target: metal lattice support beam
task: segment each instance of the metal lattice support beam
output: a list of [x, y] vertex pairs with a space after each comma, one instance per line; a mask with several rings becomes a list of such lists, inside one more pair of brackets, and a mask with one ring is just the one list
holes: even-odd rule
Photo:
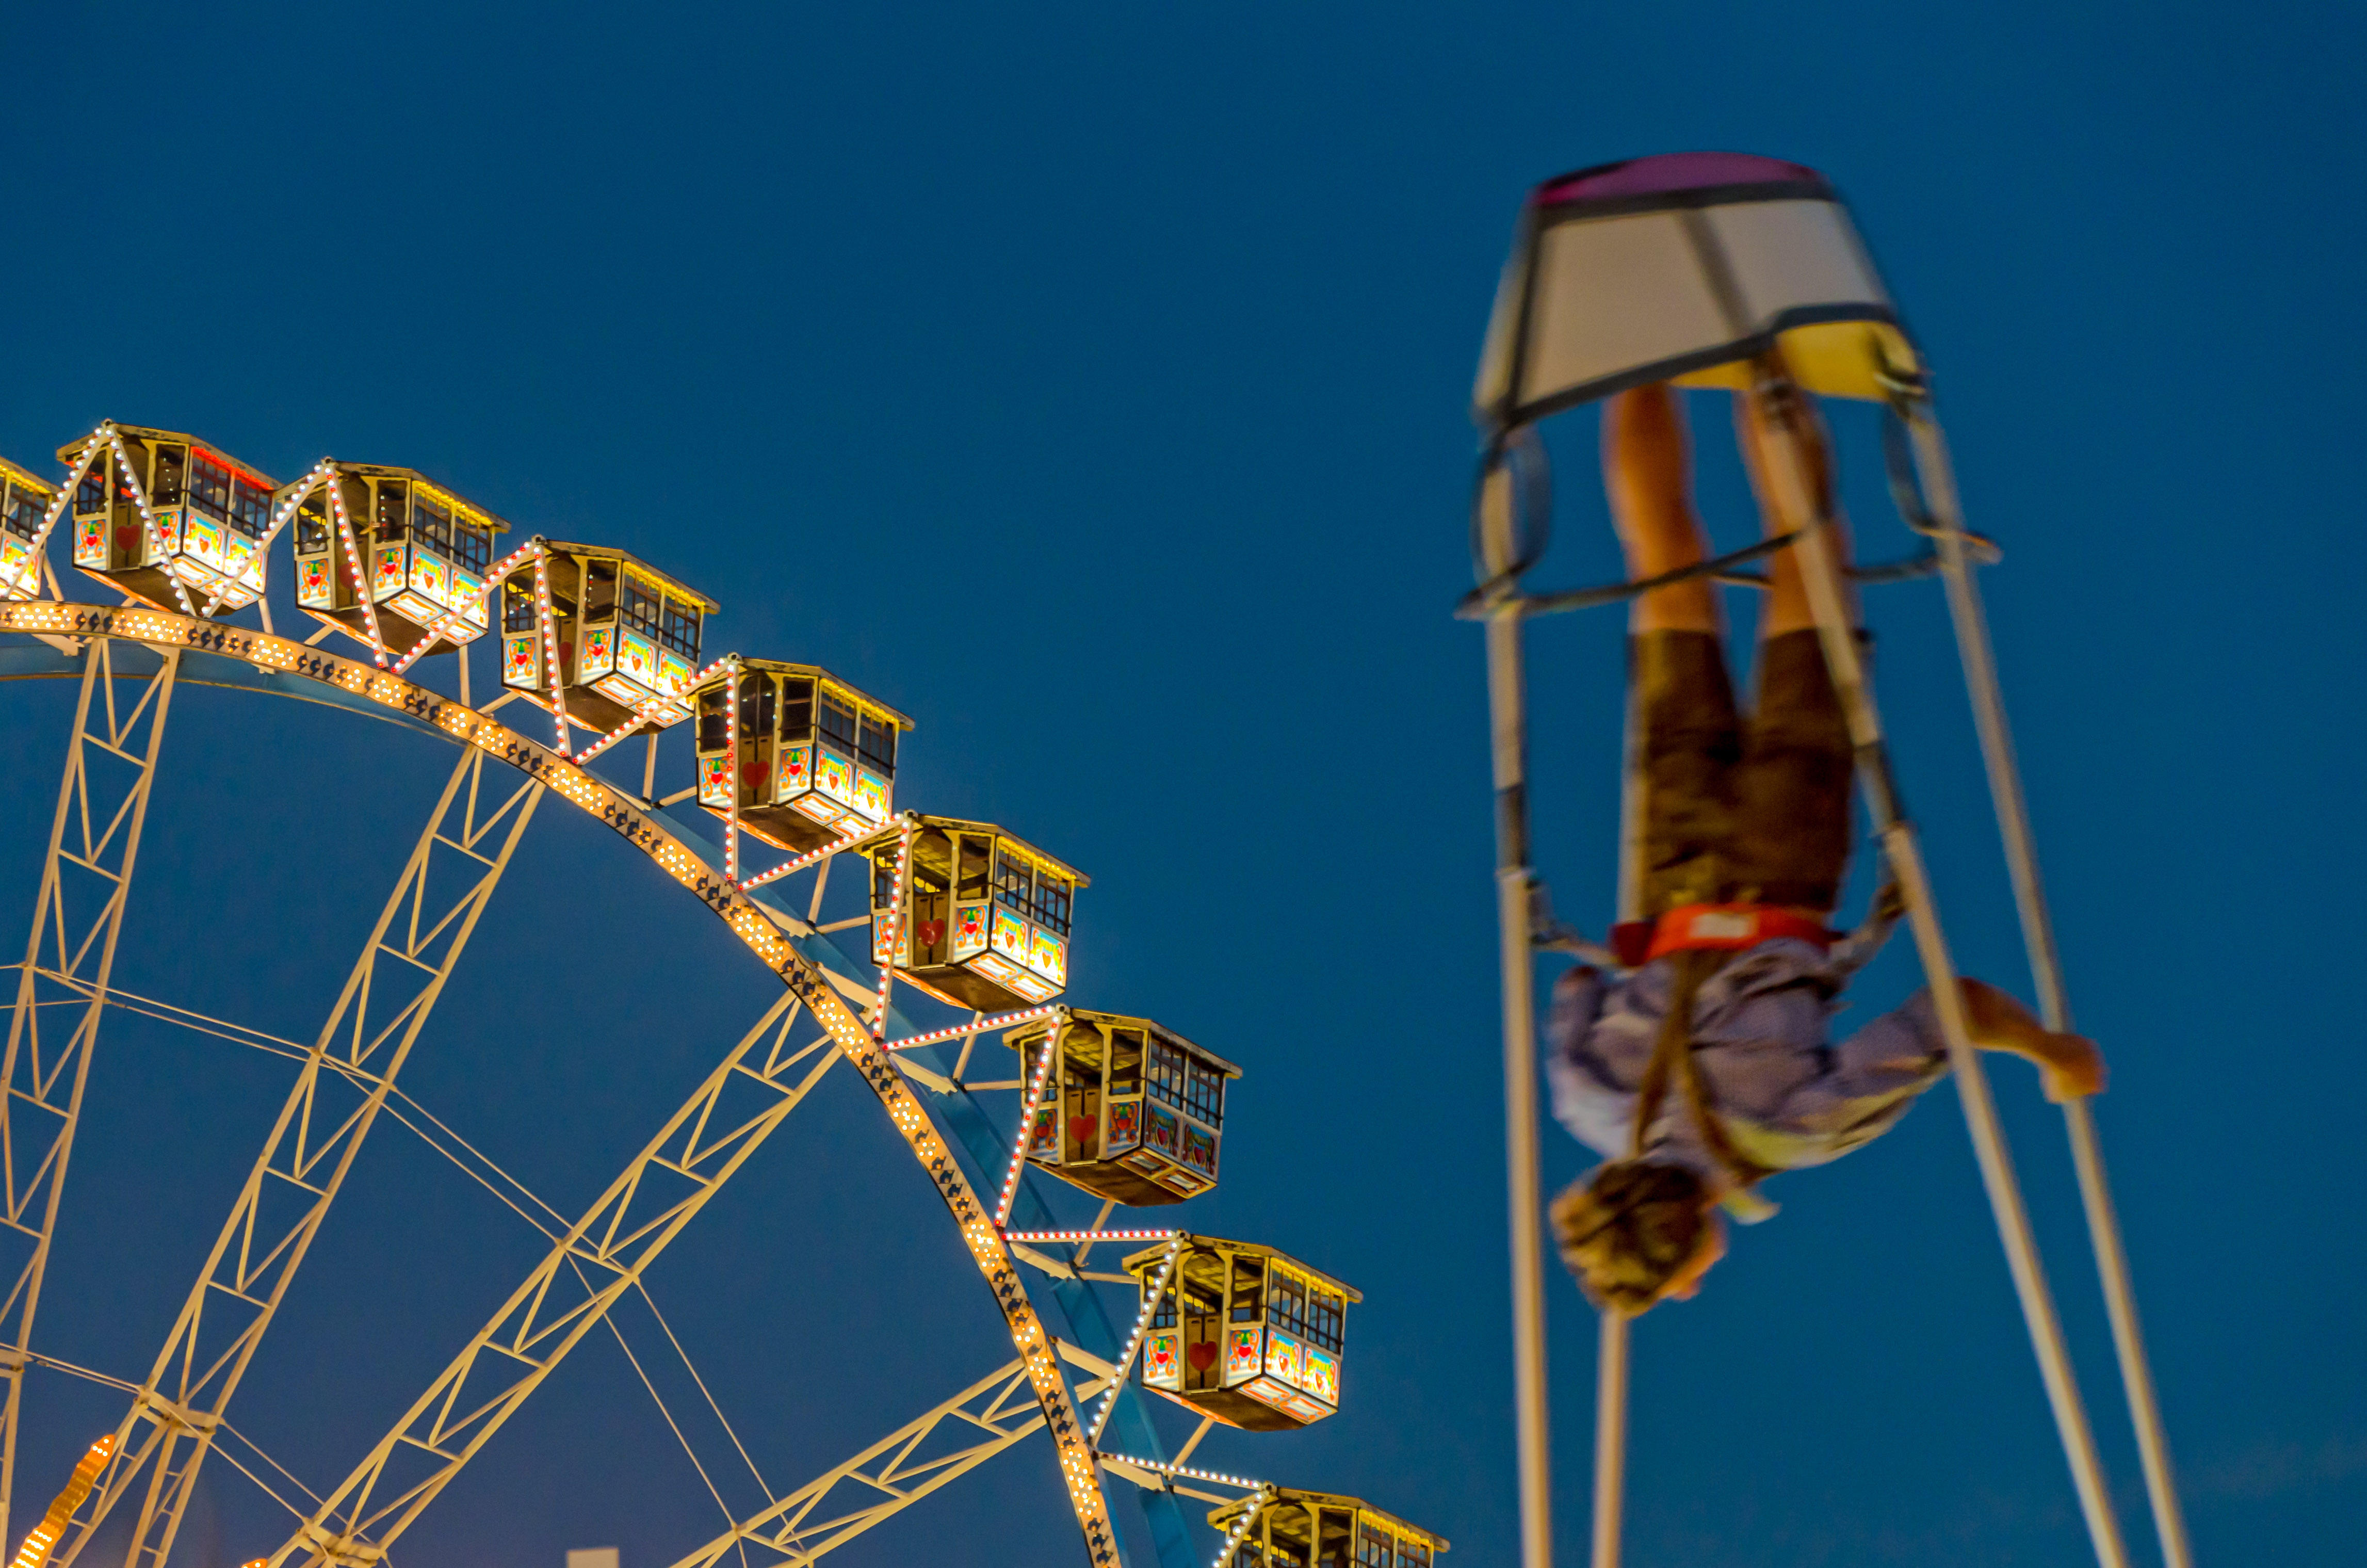
[[[711, 1568], [745, 1545], [776, 1556], [751, 1558], [753, 1568], [802, 1568], [1002, 1452], [1045, 1425], [1024, 1361], [1014, 1359], [674, 1563], [671, 1568]], [[945, 1426], [978, 1440], [948, 1449], [932, 1441]], [[1078, 1397], [1088, 1396], [1109, 1381], [1105, 1374], [1078, 1389]]]
[[[641, 800], [578, 767], [563, 753], [519, 735], [491, 717], [385, 672], [281, 637], [142, 608], [62, 603], [0, 604], [0, 630], [51, 636], [114, 637], [142, 641], [165, 652], [199, 648], [286, 676], [338, 689], [352, 706], [370, 703], [504, 761], [616, 832], [710, 911], [742, 945], [780, 979], [865, 1077], [913, 1158], [935, 1187], [1005, 1321], [1006, 1331], [1025, 1365], [1059, 1456], [1062, 1480], [1093, 1568], [1115, 1568], [1117, 1545], [1095, 1460], [1045, 1329], [991, 1213], [961, 1173], [955, 1154], [897, 1069], [893, 1055], [858, 1019], [825, 973], [743, 890], [676, 837]], [[545, 1326], [528, 1346], [505, 1336], [498, 1349], [519, 1361], [562, 1355], [582, 1331], [568, 1321], [566, 1342], [551, 1350], [544, 1341], [561, 1328], [534, 1299], [535, 1315]], [[334, 1509], [327, 1508], [270, 1562], [275, 1568], [301, 1545], [317, 1563], [346, 1549], [324, 1524]], [[372, 1517], [399, 1516], [398, 1530], [425, 1504], [403, 1506], [417, 1492], [432, 1496], [483, 1439], [480, 1431], [434, 1476]], [[457, 1385], [438, 1418], [447, 1437], [491, 1415], [497, 1425], [516, 1403], [508, 1397], [456, 1415]], [[604, 1287], [595, 1304], [602, 1312], [614, 1294]], [[654, 1254], [646, 1247], [636, 1253], [635, 1271]], [[566, 1246], [589, 1243], [571, 1233]]]
[[591, 1330], [838, 1060], [828, 1032], [797, 1027], [810, 1012], [785, 994], [737, 1044], [356, 1469], [268, 1560], [271, 1568], [297, 1558], [309, 1564], [373, 1564]]
[[[64, 1184], [181, 655], [167, 650], [153, 674], [126, 676], [119, 691], [115, 641], [100, 635], [90, 640], [41, 881], [0, 1075], [0, 1182], [6, 1182], [0, 1239], [13, 1264], [8, 1293], [0, 1305], [0, 1376], [6, 1379], [5, 1410], [0, 1410], [0, 1539], [6, 1539], [17, 1441], [23, 1376]], [[79, 1002], [62, 1040], [45, 1033], [41, 1014], [45, 1004]]]
[[[51, 1559], [61, 1568], [71, 1562], [144, 1472], [149, 1478], [125, 1558], [128, 1568], [164, 1564], [224, 1412], [533, 816], [544, 788], [527, 781], [504, 796], [483, 789], [484, 755], [472, 750], [458, 763], [334, 1006], [157, 1359], [117, 1431], [115, 1455], [88, 1514]], [[466, 880], [455, 894], [448, 884], [455, 872]]]

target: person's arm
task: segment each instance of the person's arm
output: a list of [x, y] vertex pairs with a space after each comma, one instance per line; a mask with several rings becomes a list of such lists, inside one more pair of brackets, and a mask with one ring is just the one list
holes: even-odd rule
[[2107, 1068], [2095, 1042], [2078, 1034], [2052, 1032], [2014, 997], [1981, 981], [1966, 978], [1959, 980], [1970, 1038], [1978, 1048], [2017, 1055], [2037, 1065], [2047, 1098], [2059, 1103], [2092, 1096], [2104, 1089]]

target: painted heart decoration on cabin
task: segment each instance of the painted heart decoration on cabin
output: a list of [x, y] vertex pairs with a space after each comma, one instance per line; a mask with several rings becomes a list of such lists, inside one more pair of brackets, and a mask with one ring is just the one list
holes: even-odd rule
[[1192, 1344], [1188, 1348], [1188, 1358], [1194, 1369], [1205, 1372], [1217, 1361], [1219, 1347], [1214, 1341]]
[[921, 943], [925, 947], [934, 948], [942, 940], [945, 931], [945, 922], [940, 919], [920, 922], [918, 927], [918, 934]]
[[1098, 1127], [1097, 1118], [1091, 1116], [1074, 1116], [1069, 1119], [1069, 1132], [1072, 1143], [1082, 1146], [1092, 1142]]

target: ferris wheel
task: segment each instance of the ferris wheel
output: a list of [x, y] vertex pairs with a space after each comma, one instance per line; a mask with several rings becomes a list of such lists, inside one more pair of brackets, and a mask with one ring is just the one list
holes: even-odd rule
[[[368, 1137], [391, 1119], [464, 1163], [401, 1080], [524, 836], [546, 805], [595, 818], [718, 921], [730, 963], [759, 963], [781, 989], [586, 1208], [540, 1212], [543, 1255], [480, 1327], [453, 1330], [450, 1358], [345, 1475], [295, 1476], [281, 1539], [252, 1543], [262, 1568], [375, 1565], [623, 1299], [836, 1065], [859, 1075], [975, 1264], [1012, 1350], [889, 1433], [848, 1432], [849, 1457], [684, 1550], [673, 1568], [811, 1563], [1043, 1431], [1091, 1564], [1140, 1562], [1144, 1540], [1161, 1568], [1430, 1568], [1446, 1540], [1356, 1497], [1262, 1480], [1252, 1438], [1221, 1470], [1193, 1462], [1217, 1427], [1251, 1433], [1304, 1427], [1341, 1409], [1352, 1286], [1271, 1244], [1207, 1236], [1119, 1208], [1163, 1210], [1216, 1186], [1234, 1063], [1156, 1020], [1065, 1002], [1082, 872], [999, 824], [900, 808], [894, 786], [909, 717], [817, 665], [703, 651], [711, 597], [620, 548], [534, 538], [416, 470], [325, 460], [286, 484], [193, 435], [112, 423], [60, 449], [63, 480], [0, 465], [0, 674], [79, 683], [0, 1085], [7, 1293], [0, 1309], [0, 1524], [14, 1512], [23, 1389], [29, 1374], [94, 1376], [123, 1395], [122, 1412], [19, 1546], [16, 1568], [96, 1567], [101, 1525], [129, 1529], [124, 1568], [164, 1568], [210, 1458], [240, 1467], [230, 1408]], [[382, 719], [454, 758], [359, 953], [320, 956], [346, 977], [311, 1041], [291, 1041], [123, 989], [114, 970], [169, 720], [183, 687], [300, 699]], [[297, 1073], [164, 1341], [147, 1368], [75, 1368], [45, 1350], [38, 1314], [105, 1021], [124, 1009], [282, 1051]], [[266, 563], [286, 534], [302, 637], [274, 627]], [[495, 650], [491, 696], [472, 694], [470, 652], [481, 640]]]

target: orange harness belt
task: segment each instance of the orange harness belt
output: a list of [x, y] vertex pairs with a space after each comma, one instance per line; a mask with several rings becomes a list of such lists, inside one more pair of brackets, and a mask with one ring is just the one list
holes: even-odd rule
[[1813, 919], [1779, 908], [1746, 903], [1701, 903], [1669, 910], [1655, 922], [1628, 922], [1614, 926], [1611, 944], [1623, 963], [1632, 969], [1676, 952], [1699, 949], [1742, 950], [1778, 937], [1792, 937], [1828, 949], [1841, 937]]

